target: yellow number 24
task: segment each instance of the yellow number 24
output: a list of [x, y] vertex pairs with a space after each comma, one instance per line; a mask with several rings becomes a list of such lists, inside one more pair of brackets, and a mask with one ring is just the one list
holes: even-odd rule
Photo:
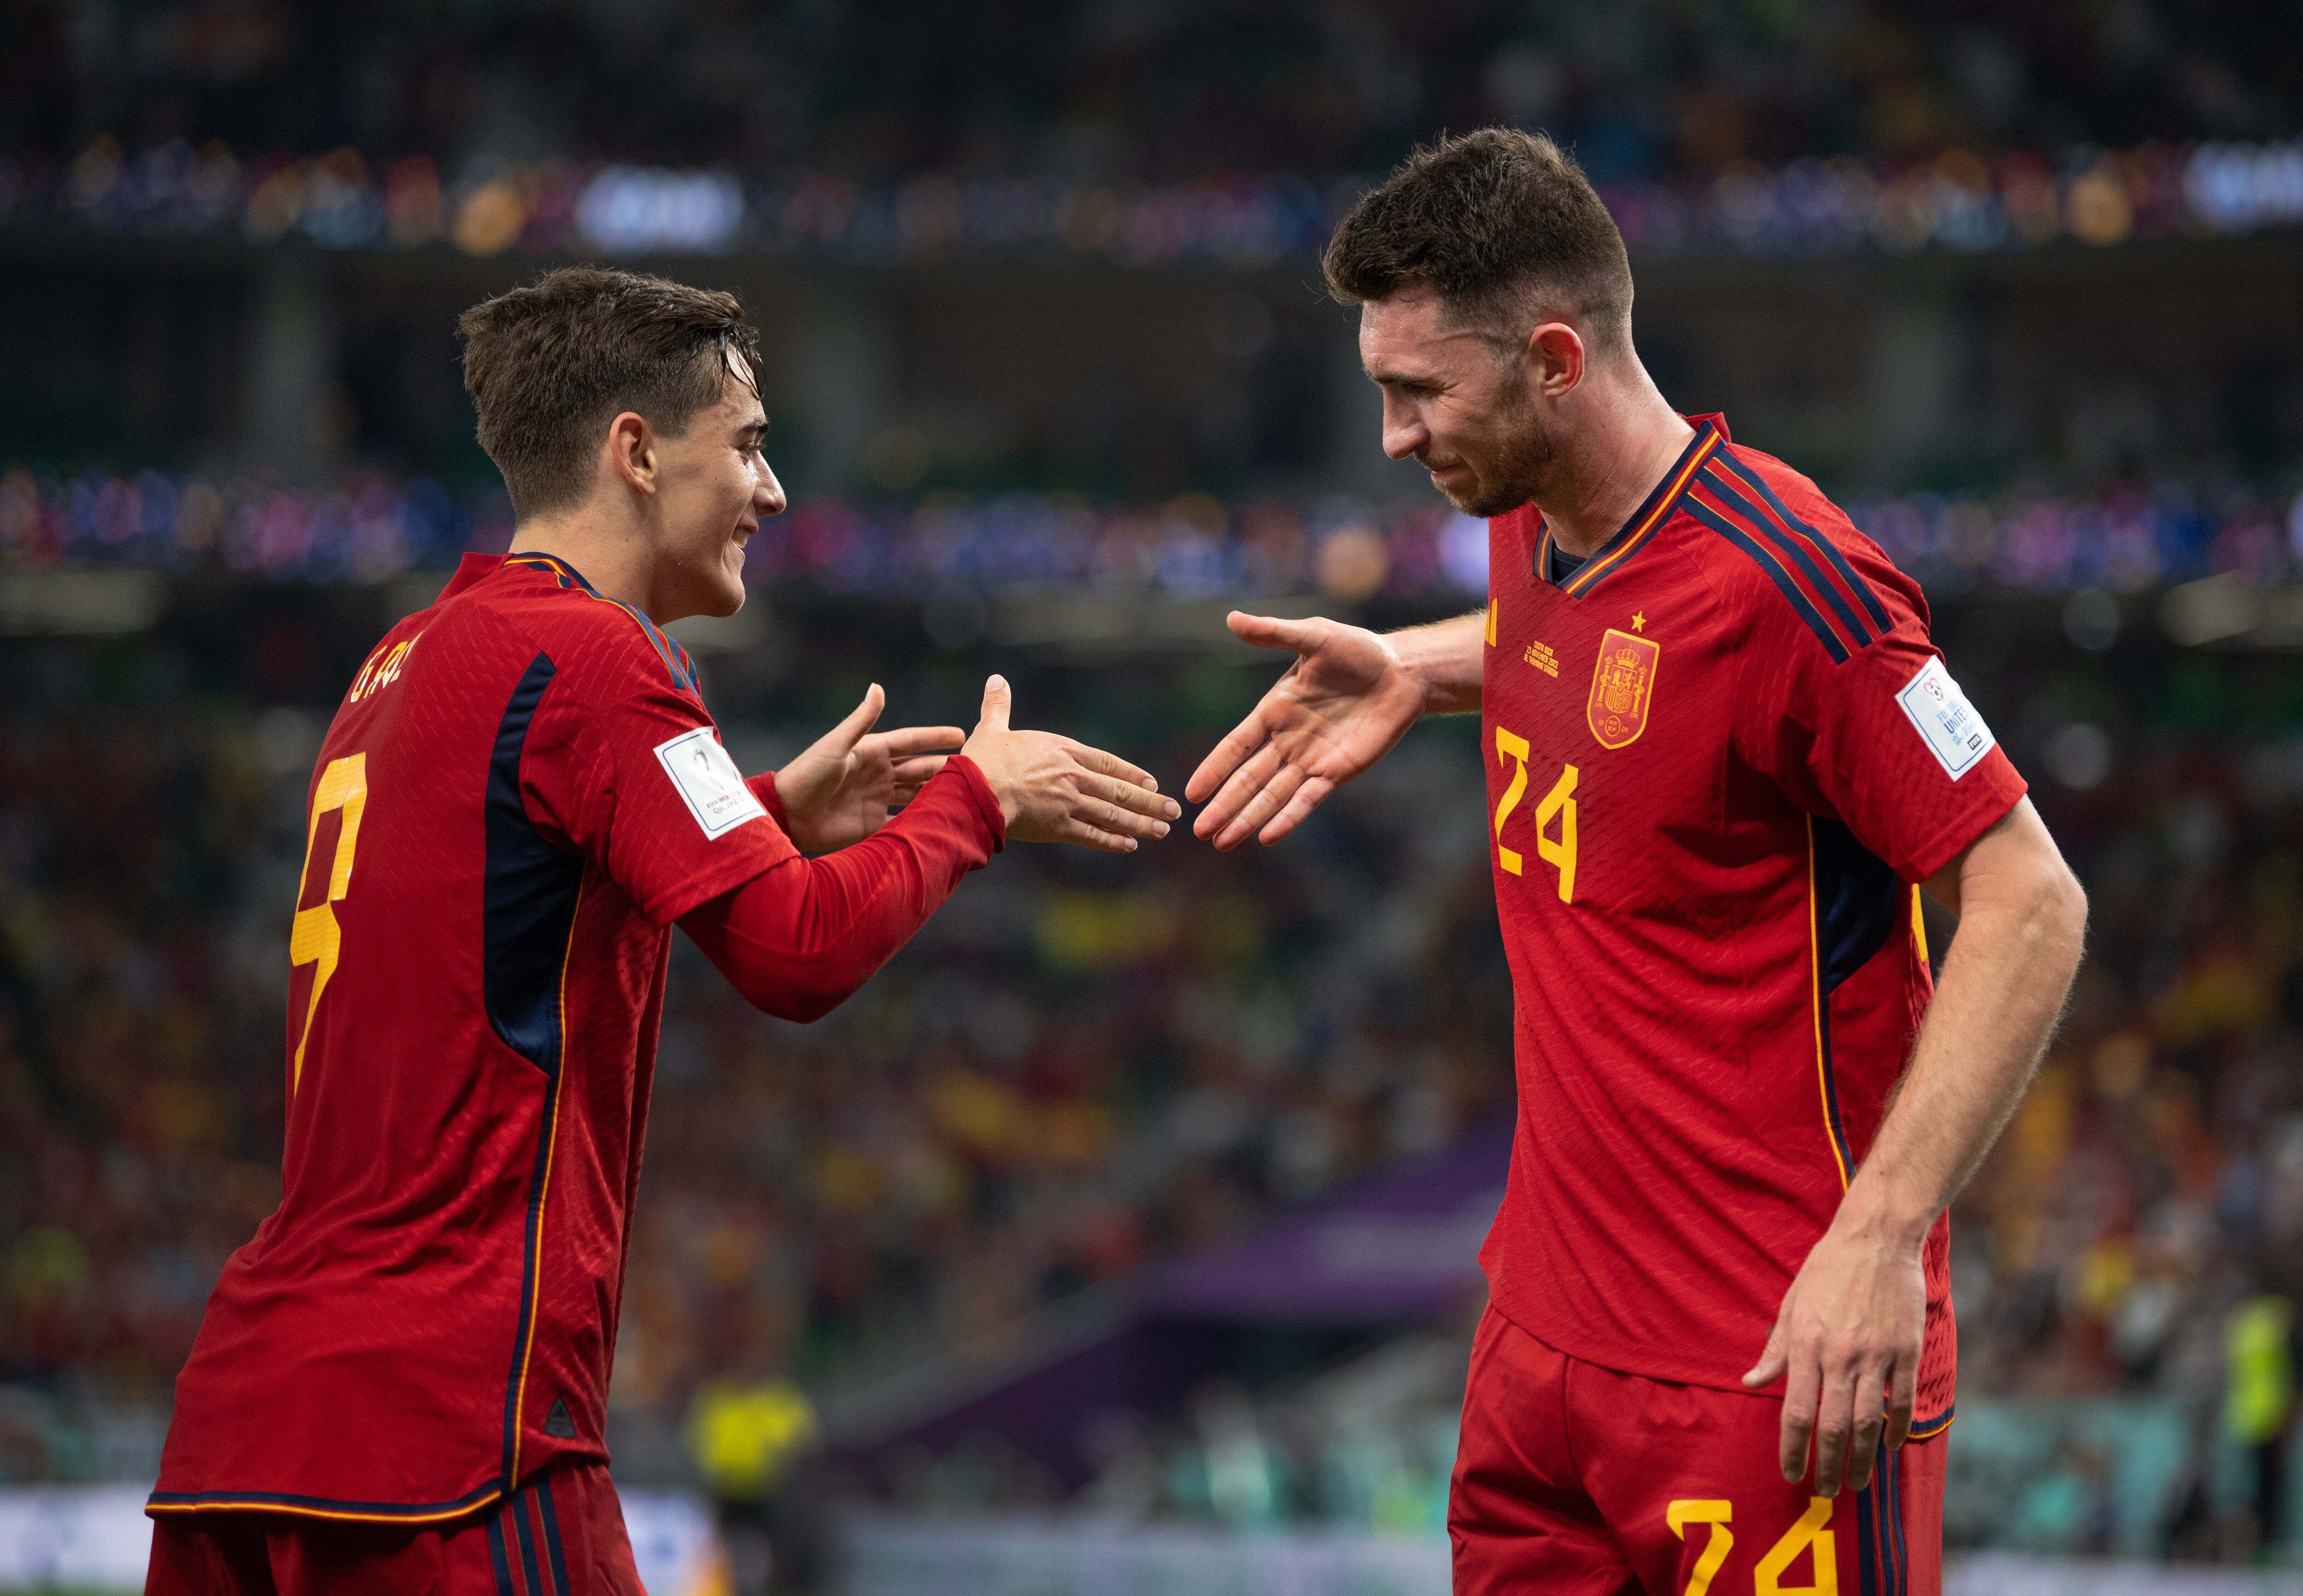
[[[1577, 805], [1573, 797], [1579, 779], [1578, 767], [1568, 763], [1548, 794], [1538, 803], [1535, 814], [1536, 849], [1539, 858], [1558, 870], [1558, 896], [1562, 903], [1573, 903], [1577, 858]], [[1524, 796], [1528, 780], [1526, 761], [1531, 749], [1526, 740], [1499, 726], [1495, 729], [1497, 753], [1514, 766], [1512, 779], [1497, 807], [1493, 825], [1500, 866], [1507, 874], [1521, 875], [1523, 868], [1523, 855], [1501, 843], [1505, 822]], [[1556, 819], [1560, 829], [1556, 841], [1549, 833]]]
[[[1835, 1536], [1827, 1527], [1834, 1509], [1831, 1499], [1813, 1496], [1806, 1511], [1759, 1560], [1753, 1573], [1753, 1596], [1838, 1596]], [[1666, 1522], [1675, 1537], [1685, 1541], [1691, 1525], [1709, 1525], [1709, 1533], [1681, 1596], [1706, 1596], [1734, 1546], [1731, 1502], [1725, 1499], [1676, 1499], [1668, 1504]], [[1780, 1582], [1801, 1550], [1810, 1551], [1812, 1584], [1793, 1587]]]
[[299, 890], [308, 881], [312, 851], [323, 816], [341, 809], [342, 820], [325, 895], [313, 907], [298, 909], [292, 923], [291, 944], [291, 967], [316, 964], [291, 1064], [291, 1095], [300, 1083], [300, 1073], [311, 1026], [321, 995], [338, 964], [342, 934], [331, 905], [345, 896], [350, 885], [360, 822], [367, 794], [365, 753], [333, 760], [325, 768], [313, 798], [303, 870], [299, 876]]

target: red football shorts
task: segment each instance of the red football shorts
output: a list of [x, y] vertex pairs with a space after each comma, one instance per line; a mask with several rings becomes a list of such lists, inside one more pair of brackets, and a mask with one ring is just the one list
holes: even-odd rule
[[595, 1464], [554, 1469], [530, 1481], [505, 1504], [443, 1525], [412, 1526], [254, 1512], [156, 1514], [146, 1596], [643, 1596], [617, 1497], [605, 1467]]
[[1943, 1432], [1883, 1455], [1869, 1488], [1828, 1499], [1783, 1481], [1777, 1463], [1781, 1399], [1665, 1382], [1609, 1370], [1562, 1355], [1489, 1307], [1476, 1334], [1448, 1513], [1456, 1596], [1617, 1596], [1632, 1592], [1664, 1596], [1939, 1596], [1945, 1442]]

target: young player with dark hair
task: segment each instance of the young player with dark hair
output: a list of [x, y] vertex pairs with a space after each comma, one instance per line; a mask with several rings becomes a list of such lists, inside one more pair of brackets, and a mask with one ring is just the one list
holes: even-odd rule
[[[1632, 348], [1632, 275], [1619, 233], [1581, 171], [1544, 138], [1489, 129], [1421, 151], [1345, 221], [1325, 258], [1334, 294], [1360, 307], [1362, 364], [1382, 391], [1385, 452], [1418, 460], [1461, 511], [1490, 518], [1490, 599], [1485, 612], [1385, 636], [1329, 621], [1230, 617], [1235, 634], [1300, 658], [1190, 778], [1196, 832], [1223, 848], [1284, 837], [1336, 786], [1374, 763], [1422, 713], [1480, 712], [1497, 895], [1516, 996], [1519, 1119], [1507, 1194], [1482, 1254], [1491, 1297], [1476, 1340], [1449, 1514], [1458, 1592], [1932, 1592], [1939, 1588], [1944, 1453], [1956, 1374], [1945, 1210], [2017, 1103], [2058, 1017], [2081, 950], [2086, 904], [2012, 766], [1943, 666], [1919, 589], [1804, 476], [1665, 402]], [[1932, 1003], [1919, 890], [1960, 915], [1960, 930]]]
[[662, 626], [740, 607], [745, 542], [786, 500], [763, 457], [755, 340], [734, 298], [622, 272], [569, 268], [472, 309], [461, 322], [481, 441], [503, 471], [519, 523], [508, 556], [468, 556], [435, 604], [393, 626], [351, 682], [323, 744], [309, 794], [307, 859], [291, 930], [283, 1202], [223, 1270], [182, 1376], [156, 1492], [153, 1592], [462, 1592], [551, 1596], [639, 1590], [605, 1462], [605, 1400], [672, 924], [679, 923], [754, 1004], [787, 1019], [815, 1019], [857, 988], [1005, 840], [1067, 841], [1120, 853], [1164, 833], [1177, 807], [1133, 765], [1050, 734], [1009, 729], [1008, 685], [991, 677], [974, 733], [941, 727], [871, 735], [881, 692], [782, 771], [746, 780], [721, 746], [689, 658]]

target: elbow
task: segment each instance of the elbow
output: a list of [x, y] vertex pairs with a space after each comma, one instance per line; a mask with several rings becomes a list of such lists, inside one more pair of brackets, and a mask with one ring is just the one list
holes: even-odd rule
[[856, 987], [819, 982], [804, 979], [774, 986], [772, 989], [747, 991], [742, 995], [755, 1008], [774, 1018], [802, 1024], [813, 1023], [830, 1013], [853, 994]]
[[2066, 864], [2059, 857], [2053, 860], [2036, 888], [2034, 919], [2041, 943], [2071, 969], [2075, 970], [2084, 949], [2088, 904], [2084, 888]]

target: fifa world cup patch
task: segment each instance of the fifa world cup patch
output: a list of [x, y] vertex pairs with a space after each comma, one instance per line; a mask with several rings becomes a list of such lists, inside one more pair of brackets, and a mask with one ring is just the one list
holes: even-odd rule
[[1594, 736], [1603, 747], [1613, 751], [1627, 746], [1641, 736], [1649, 719], [1660, 649], [1657, 642], [1609, 627], [1600, 644], [1587, 702], [1587, 722]]
[[1995, 737], [1950, 676], [1939, 656], [1931, 659], [1897, 694], [1896, 701], [1928, 747], [1954, 782], [1965, 774], [1995, 744]]
[[747, 821], [765, 817], [766, 811], [745, 784], [739, 770], [708, 727], [700, 727], [656, 746], [654, 752], [707, 839], [714, 839]]

